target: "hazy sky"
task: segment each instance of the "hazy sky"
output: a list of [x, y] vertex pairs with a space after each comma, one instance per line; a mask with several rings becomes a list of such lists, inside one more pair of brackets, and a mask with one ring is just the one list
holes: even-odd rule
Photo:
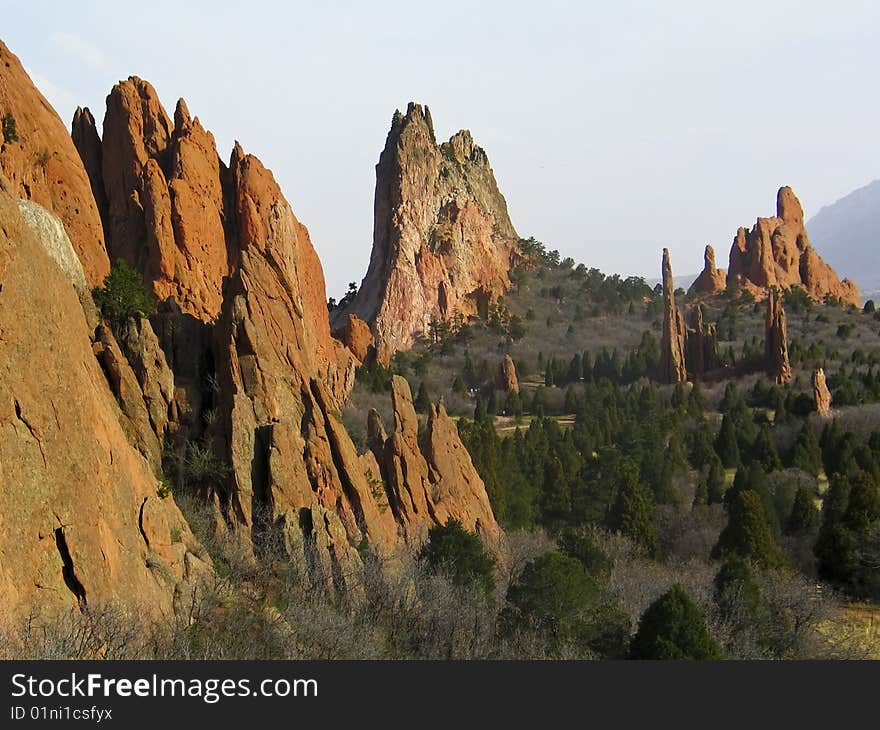
[[440, 139], [466, 127], [487, 151], [517, 230], [602, 270], [659, 276], [661, 245], [670, 247], [678, 274], [699, 271], [704, 244], [713, 243], [723, 267], [735, 229], [773, 212], [777, 187], [788, 183], [799, 194], [808, 215], [880, 175], [880, 2], [767, 2], [566, 2], [329, 2], [51, 2], [33, 0], [4, 4], [1, 34], [68, 125], [76, 105], [89, 105], [100, 122], [106, 95], [117, 80], [136, 74], [152, 82], [170, 114], [180, 95], [217, 139], [221, 157], [228, 160], [234, 138], [272, 169], [299, 218], [308, 226], [325, 268], [329, 295], [340, 297], [348, 281], [363, 278], [371, 249], [374, 168], [394, 111], [413, 100], [429, 104]]

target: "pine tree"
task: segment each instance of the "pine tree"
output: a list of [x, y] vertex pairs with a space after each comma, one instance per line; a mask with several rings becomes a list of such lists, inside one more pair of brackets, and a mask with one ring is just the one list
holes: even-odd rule
[[728, 523], [722, 532], [712, 554], [712, 558], [725, 558], [732, 553], [766, 568], [781, 567], [785, 562], [781, 552], [772, 535], [760, 496], [755, 491], [748, 490], [737, 493], [730, 502]]
[[653, 502], [650, 491], [639, 481], [637, 473], [628, 463], [620, 470], [617, 497], [608, 516], [608, 527], [612, 530], [617, 531], [633, 540], [649, 557], [656, 557], [658, 548], [656, 528], [652, 520]]
[[766, 473], [770, 473], [781, 469], [782, 465], [769, 425], [763, 424], [753, 445], [752, 450], [752, 456], [754, 460], [762, 464]]
[[421, 380], [417, 393], [417, 395], [414, 401], [414, 408], [419, 413], [427, 413], [430, 407], [431, 402], [425, 382]]
[[809, 420], [805, 420], [792, 452], [791, 466], [801, 470], [817, 478], [822, 468], [822, 454], [820, 446]]
[[723, 503], [726, 486], [726, 477], [724, 469], [720, 459], [716, 455], [710, 461], [706, 479], [708, 504]]
[[669, 591], [652, 603], [641, 617], [638, 630], [631, 644], [630, 656], [635, 659], [688, 660], [714, 660], [722, 658], [720, 647], [710, 635], [701, 611], [681, 586], [675, 585]]
[[738, 441], [737, 430], [732, 417], [729, 413], [723, 416], [721, 427], [715, 443], [715, 449], [725, 468], [737, 468], [740, 463], [740, 453], [738, 445]]
[[797, 489], [790, 514], [786, 526], [786, 533], [790, 535], [802, 535], [812, 533], [819, 523], [819, 512], [815, 505], [815, 499], [812, 491], [805, 486], [801, 485]]

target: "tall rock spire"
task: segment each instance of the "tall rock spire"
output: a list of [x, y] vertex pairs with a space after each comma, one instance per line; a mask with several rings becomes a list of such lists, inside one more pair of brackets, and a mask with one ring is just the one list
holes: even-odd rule
[[348, 314], [355, 314], [372, 326], [380, 361], [387, 362], [395, 351], [409, 348], [416, 334], [426, 332], [432, 320], [447, 321], [458, 315], [476, 315], [479, 303], [505, 292], [510, 285], [509, 274], [518, 239], [485, 152], [475, 144], [469, 131], [461, 131], [444, 144], [437, 144], [429, 110], [411, 102], [405, 115], [397, 111], [376, 169], [373, 247], [368, 271], [353, 302], [333, 313], [334, 328], [341, 328]]
[[788, 350], [786, 317], [782, 302], [781, 294], [778, 288], [773, 287], [768, 291], [765, 336], [765, 357], [768, 373], [777, 384], [786, 384], [792, 377], [792, 370], [789, 359]]
[[686, 332], [684, 320], [675, 303], [674, 284], [669, 252], [667, 248], [663, 248], [662, 279], [664, 306], [663, 327], [662, 331], [660, 371], [658, 375], [660, 382], [670, 384], [686, 382], [687, 376], [685, 357], [685, 342]]

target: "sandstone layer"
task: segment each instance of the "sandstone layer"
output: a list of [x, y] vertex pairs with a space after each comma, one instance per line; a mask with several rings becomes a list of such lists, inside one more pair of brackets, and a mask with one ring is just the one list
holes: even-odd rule
[[444, 144], [437, 145], [430, 110], [412, 102], [405, 115], [395, 112], [385, 146], [376, 168], [373, 245], [368, 271], [353, 302], [333, 313], [335, 327], [350, 313], [369, 323], [375, 338], [379, 360], [386, 364], [395, 351], [410, 347], [416, 335], [427, 332], [431, 322], [476, 315], [481, 307], [510, 287], [509, 272], [517, 250], [518, 237], [510, 221], [506, 205], [485, 152], [475, 144], [469, 131], [460, 131]]

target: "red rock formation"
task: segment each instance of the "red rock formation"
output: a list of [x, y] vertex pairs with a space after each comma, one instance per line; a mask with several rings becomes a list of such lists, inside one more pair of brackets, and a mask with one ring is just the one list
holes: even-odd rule
[[457, 316], [476, 315], [478, 302], [505, 292], [510, 285], [509, 272], [518, 239], [485, 152], [474, 144], [469, 132], [461, 131], [441, 146], [436, 143], [430, 111], [411, 103], [405, 116], [397, 111], [376, 171], [373, 248], [369, 268], [353, 303], [334, 312], [335, 325], [351, 312], [370, 324], [375, 336], [380, 361], [386, 364], [395, 351], [410, 347], [416, 334], [427, 332], [431, 321], [448, 321]]
[[102, 143], [99, 135], [94, 117], [88, 107], [76, 107], [71, 127], [71, 137], [79, 154], [85, 170], [88, 176], [91, 188], [98, 210], [103, 220], [106, 216], [107, 210], [107, 202], [103, 179], [103, 156]]
[[682, 313], [676, 308], [674, 289], [674, 283], [669, 253], [668, 249], [663, 248], [662, 269], [663, 293], [664, 301], [664, 313], [660, 355], [661, 359], [658, 377], [661, 383], [671, 384], [687, 382], [687, 371], [685, 357], [685, 347], [686, 329]]
[[241, 243], [240, 264], [224, 291], [224, 305], [217, 331], [220, 412], [225, 423], [225, 455], [233, 471], [225, 501], [227, 518], [247, 544], [267, 525], [278, 531], [291, 558], [320, 569], [320, 578], [346, 585], [361, 563], [356, 547], [365, 538], [380, 552], [396, 545], [397, 532], [391, 511], [382, 508], [382, 494], [376, 495], [349, 436], [333, 414], [335, 405], [327, 386], [338, 381], [328, 370], [336, 354], [326, 315], [321, 271], [305, 229], [295, 218], [272, 177], [256, 158], [245, 155], [237, 145], [232, 158], [235, 209]]
[[[424, 437], [420, 442], [417, 416], [414, 409], [411, 391], [406, 380], [399, 376], [392, 376], [392, 403], [394, 411], [394, 431], [385, 442], [381, 459], [388, 488], [389, 500], [396, 519], [410, 544], [418, 544], [424, 540], [430, 527], [456, 518], [466, 529], [478, 532], [490, 547], [497, 549], [500, 545], [501, 532], [492, 512], [484, 485], [459, 437], [456, 425], [448, 415], [442, 403], [431, 406]], [[374, 443], [381, 426], [372, 423], [370, 427]], [[378, 419], [371, 413], [371, 421]]]
[[831, 403], [832, 397], [827, 385], [824, 369], [820, 368], [814, 373], [812, 381], [815, 406], [820, 418], [826, 419], [832, 417]]
[[119, 422], [119, 409], [90, 348], [88, 324], [64, 273], [24, 225], [14, 198], [2, 191], [0, 195], [0, 483], [0, 594], [0, 622], [15, 622], [32, 612], [51, 614], [73, 607], [95, 607], [113, 601], [154, 616], [171, 613], [176, 595], [184, 595], [211, 566], [171, 498], [157, 496], [158, 483], [145, 461], [128, 443]]
[[18, 58], [0, 40], [0, 117], [4, 118], [5, 133], [0, 133], [0, 167], [11, 183], [14, 197], [35, 201], [60, 218], [78, 256], [89, 284], [93, 286], [99, 284], [109, 272], [109, 262], [104, 244], [104, 235], [100, 217], [82, 161], [62, 121], [25, 72]]
[[112, 259], [123, 258], [143, 272], [159, 301], [172, 297], [183, 312], [209, 322], [218, 315], [222, 299], [221, 282], [235, 267], [235, 247], [228, 239], [225, 227], [227, 219], [222, 182], [228, 172], [219, 160], [213, 136], [203, 128], [198, 119], [191, 118], [183, 100], [178, 101], [173, 126], [151, 85], [135, 76], [114, 86], [108, 98], [101, 149], [103, 183], [107, 200], [108, 249]]
[[334, 333], [340, 340], [354, 355], [360, 362], [365, 363], [371, 350], [376, 345], [370, 327], [363, 320], [350, 313], [345, 319], [344, 325], [338, 333]]
[[499, 389], [509, 393], [519, 393], [519, 385], [514, 361], [508, 353], [499, 365], [496, 375], [496, 385]]
[[727, 286], [734, 284], [744, 287], [761, 297], [768, 288], [779, 287], [785, 290], [800, 285], [814, 300], [823, 301], [828, 295], [837, 297], [842, 303], [860, 305], [860, 295], [857, 287], [848, 279], [840, 280], [832, 268], [822, 260], [809, 241], [804, 223], [803, 211], [800, 203], [790, 187], [781, 187], [777, 195], [777, 215], [770, 218], [758, 218], [751, 232], [744, 228], [739, 229], [732, 245], [727, 276]]
[[785, 312], [783, 307], [781, 294], [778, 288], [773, 287], [768, 290], [765, 338], [765, 357], [767, 365], [767, 371], [777, 384], [785, 384], [792, 378], [792, 371], [788, 354], [787, 331]]
[[721, 366], [721, 362], [718, 353], [717, 328], [714, 323], [704, 323], [703, 318], [703, 311], [702, 306], [698, 304], [693, 308], [691, 316], [691, 326], [687, 327], [685, 352], [686, 356], [686, 370], [694, 377], [698, 379]]
[[726, 289], [726, 273], [724, 269], [716, 268], [715, 261], [715, 253], [712, 245], [707, 245], [704, 254], [704, 268], [691, 287], [691, 291], [701, 294], [710, 295], [720, 293]]

